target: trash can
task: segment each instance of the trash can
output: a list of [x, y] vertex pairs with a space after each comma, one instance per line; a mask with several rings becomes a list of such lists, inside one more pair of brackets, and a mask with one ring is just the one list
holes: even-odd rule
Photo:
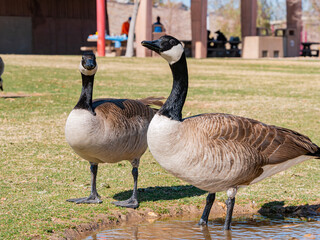
[[283, 43], [284, 57], [294, 57], [299, 56], [300, 40], [300, 36], [297, 29], [295, 28], [287, 28], [285, 29], [277, 29], [275, 32], [275, 36], [281, 37], [282, 35], [283, 39]]

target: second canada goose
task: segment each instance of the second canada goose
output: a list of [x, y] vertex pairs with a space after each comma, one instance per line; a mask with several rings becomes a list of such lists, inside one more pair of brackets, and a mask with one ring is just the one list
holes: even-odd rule
[[4, 71], [4, 67], [5, 67], [4, 63], [1, 57], [0, 58], [0, 90], [3, 91], [3, 81], [2, 77], [1, 77]]
[[147, 105], [152, 104], [161, 106], [162, 102], [158, 99], [152, 98], [148, 98], [140, 100], [120, 99], [97, 99], [92, 102], [92, 97], [94, 77], [98, 67], [94, 53], [86, 53], [83, 56], [79, 66], [82, 78], [82, 89], [79, 101], [69, 115], [65, 127], [65, 133], [66, 139], [69, 144], [78, 155], [90, 162], [91, 166], [91, 193], [89, 197], [72, 199], [66, 201], [78, 203], [100, 203], [102, 202], [96, 188], [96, 180], [98, 164], [103, 163], [116, 163], [123, 160], [127, 160], [131, 162], [133, 168], [132, 173], [134, 181], [134, 186], [132, 195], [128, 200], [115, 202], [113, 204], [124, 207], [133, 208], [138, 208], [137, 190], [138, 170], [140, 158], [147, 148], [147, 141], [146, 137], [148, 126], [156, 111]]
[[199, 224], [207, 225], [209, 214], [214, 201], [216, 192], [227, 191], [227, 213], [224, 226], [225, 231], [230, 229], [233, 209], [235, 202], [235, 196], [239, 187], [249, 186], [290, 167], [309, 159], [320, 157], [320, 148], [307, 137], [292, 130], [265, 124], [255, 120], [229, 114], [217, 113], [202, 114], [182, 119], [182, 109], [187, 95], [188, 85], [188, 73], [186, 59], [183, 47], [179, 40], [168, 35], [154, 41], [143, 41], [142, 45], [154, 51], [168, 61], [173, 77], [173, 84], [171, 93], [166, 102], [156, 114], [150, 123], [147, 135], [148, 145], [152, 154], [162, 167], [174, 175], [199, 188], [209, 192], [204, 210]]

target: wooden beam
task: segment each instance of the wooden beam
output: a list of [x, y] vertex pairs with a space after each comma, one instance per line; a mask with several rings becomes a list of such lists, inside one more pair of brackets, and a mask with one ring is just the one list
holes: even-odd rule
[[191, 0], [191, 17], [192, 39], [192, 56], [196, 58], [206, 58], [207, 56], [207, 26], [206, 22], [207, 14], [207, 0]]
[[287, 34], [286, 32], [287, 42], [286, 57], [294, 57], [299, 56], [300, 50], [301, 39], [302, 23], [302, 1], [300, 0], [286, 0], [287, 14]]
[[257, 0], [241, 0], [241, 24], [242, 42], [246, 36], [256, 36], [256, 30], [257, 10]]
[[148, 57], [152, 56], [151, 50], [148, 49], [140, 45], [143, 40], [152, 40], [152, 0], [141, 0], [140, 4], [137, 17], [136, 26], [136, 56], [139, 57]]

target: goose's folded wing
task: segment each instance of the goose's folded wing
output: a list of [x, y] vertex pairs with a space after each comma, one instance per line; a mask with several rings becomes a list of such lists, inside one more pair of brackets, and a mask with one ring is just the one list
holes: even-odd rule
[[127, 99], [120, 99], [103, 98], [99, 99], [95, 99], [93, 102], [93, 106], [97, 114], [104, 116], [110, 119], [114, 118], [114, 120], [118, 119], [120, 122], [120, 119], [124, 120], [128, 120], [136, 117], [140, 117], [149, 121], [151, 120], [154, 114], [152, 109], [139, 101], [135, 100]]
[[319, 153], [319, 147], [313, 143], [309, 138], [295, 131], [275, 126], [265, 124], [255, 120], [227, 114], [220, 114], [204, 114], [185, 119], [185, 121], [190, 121], [190, 124], [194, 124], [199, 131], [203, 131], [203, 133], [208, 135], [211, 139], [223, 139], [227, 141], [237, 142], [240, 144], [249, 146], [267, 158], [267, 164], [277, 164], [304, 155], [309, 155], [317, 157]]

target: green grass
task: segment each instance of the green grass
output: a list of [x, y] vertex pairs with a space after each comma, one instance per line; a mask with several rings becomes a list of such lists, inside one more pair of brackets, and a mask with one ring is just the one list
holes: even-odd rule
[[[112, 165], [104, 164], [99, 169], [97, 186], [104, 203], [99, 205], [76, 205], [64, 201], [69, 198], [87, 196], [90, 191], [90, 175], [88, 162], [77, 156], [67, 144], [64, 137], [64, 127], [67, 116], [77, 102], [81, 89], [81, 79], [77, 68], [81, 56], [34, 56], [2, 55], [7, 67], [3, 76], [5, 93], [13, 95], [29, 95], [21, 98], [0, 98], [0, 239], [29, 239], [34, 237], [46, 239], [55, 234], [82, 223], [91, 222], [98, 214], [106, 214], [110, 219], [114, 219], [111, 213], [117, 210], [126, 214], [126, 209], [120, 209], [112, 205], [111, 201], [128, 198], [132, 187], [131, 166], [127, 161]], [[183, 116], [188, 116], [208, 112], [224, 112], [253, 118], [267, 123], [294, 129], [309, 136], [314, 142], [320, 144], [320, 61], [288, 60], [206, 59], [202, 60], [188, 59], [190, 86]], [[114, 58], [98, 58], [99, 69], [95, 79], [94, 97], [139, 98], [150, 96], [168, 96], [172, 87], [171, 73], [165, 61], [159, 58], [138, 59]], [[237, 196], [237, 205], [255, 201], [258, 206], [275, 201], [285, 201], [285, 205], [299, 205], [320, 203], [320, 161], [311, 160], [240, 191]], [[140, 210], [150, 208], [160, 214], [167, 214], [170, 206], [193, 205], [203, 208], [205, 201], [205, 193], [170, 175], [162, 169], [147, 150], [141, 161], [139, 176], [140, 200]], [[226, 197], [225, 193], [218, 193], [218, 201], [224, 201]]]

